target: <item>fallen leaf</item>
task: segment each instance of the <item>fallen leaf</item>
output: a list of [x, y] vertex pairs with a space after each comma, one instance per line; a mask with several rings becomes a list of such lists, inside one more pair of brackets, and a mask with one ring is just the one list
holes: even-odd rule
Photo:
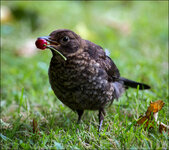
[[160, 123], [159, 127], [159, 131], [161, 134], [164, 130], [166, 133], [168, 129], [168, 135], [169, 133], [169, 126], [165, 125], [164, 123]]
[[150, 116], [152, 112], [155, 113], [162, 109], [162, 107], [163, 107], [165, 103], [161, 100], [157, 100], [156, 102], [150, 102], [150, 105], [147, 110], [146, 115], [146, 116]]
[[137, 124], [142, 125], [143, 123], [147, 123], [148, 119], [146, 116], [144, 116], [140, 118], [139, 119], [137, 122]]
[[149, 128], [153, 128], [153, 125], [157, 124], [158, 127], [159, 125], [159, 132], [162, 133], [162, 131], [168, 132], [166, 131], [168, 130], [169, 132], [169, 126], [168, 126], [163, 123], [159, 123], [159, 121], [157, 121], [158, 117], [158, 111], [160, 111], [163, 107], [165, 103], [161, 100], [158, 100], [154, 102], [150, 102], [150, 105], [147, 110], [144, 116], [140, 116], [138, 120], [137, 119], [137, 124], [140, 125], [144, 124], [145, 130], [148, 126]]

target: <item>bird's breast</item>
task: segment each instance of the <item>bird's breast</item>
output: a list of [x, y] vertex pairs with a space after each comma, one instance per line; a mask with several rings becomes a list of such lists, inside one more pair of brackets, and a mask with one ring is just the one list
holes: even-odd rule
[[[69, 60], [69, 58], [66, 63], [62, 64], [61, 64], [54, 59], [56, 58], [52, 58], [50, 65], [49, 72], [49, 77], [51, 86], [56, 96], [64, 103], [72, 109], [77, 106], [79, 107], [83, 107], [86, 109], [98, 109], [99, 106], [107, 101], [112, 99], [112, 95], [113, 89], [108, 81], [108, 78], [106, 73], [95, 60], [90, 59], [89, 57], [85, 57], [85, 55], [75, 57]], [[89, 107], [89, 103], [91, 104]]]

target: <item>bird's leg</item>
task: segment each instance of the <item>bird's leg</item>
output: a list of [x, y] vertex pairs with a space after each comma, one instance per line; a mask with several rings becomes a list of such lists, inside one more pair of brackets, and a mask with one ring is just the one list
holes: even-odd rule
[[81, 118], [83, 114], [84, 110], [76, 110], [78, 114], [78, 119], [77, 123], [79, 124], [81, 120]]
[[98, 114], [99, 119], [99, 123], [98, 132], [100, 132], [104, 118], [104, 117], [106, 114], [104, 109], [102, 107], [99, 111], [99, 116]]

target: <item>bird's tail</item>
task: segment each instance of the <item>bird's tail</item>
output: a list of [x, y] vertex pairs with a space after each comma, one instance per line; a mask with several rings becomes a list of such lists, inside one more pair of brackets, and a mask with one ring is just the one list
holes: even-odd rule
[[124, 82], [122, 83], [128, 88], [129, 87], [133, 88], [137, 88], [139, 85], [139, 90], [151, 89], [149, 88], [152, 88], [148, 85], [143, 83], [141, 83], [127, 79], [126, 78], [120, 77], [119, 80]]
[[114, 92], [113, 94], [116, 99], [118, 99], [125, 90], [126, 89], [130, 88], [129, 87], [133, 88], [137, 88], [139, 85], [139, 90], [151, 89], [149, 88], [152, 88], [148, 85], [143, 83], [141, 83], [134, 81], [121, 77], [118, 79], [118, 81], [113, 82]]

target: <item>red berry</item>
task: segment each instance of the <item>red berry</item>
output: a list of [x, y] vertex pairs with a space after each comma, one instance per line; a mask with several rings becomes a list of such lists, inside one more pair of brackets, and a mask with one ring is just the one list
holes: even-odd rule
[[35, 43], [36, 47], [42, 50], [44, 50], [46, 48], [47, 42], [45, 39], [38, 38]]

